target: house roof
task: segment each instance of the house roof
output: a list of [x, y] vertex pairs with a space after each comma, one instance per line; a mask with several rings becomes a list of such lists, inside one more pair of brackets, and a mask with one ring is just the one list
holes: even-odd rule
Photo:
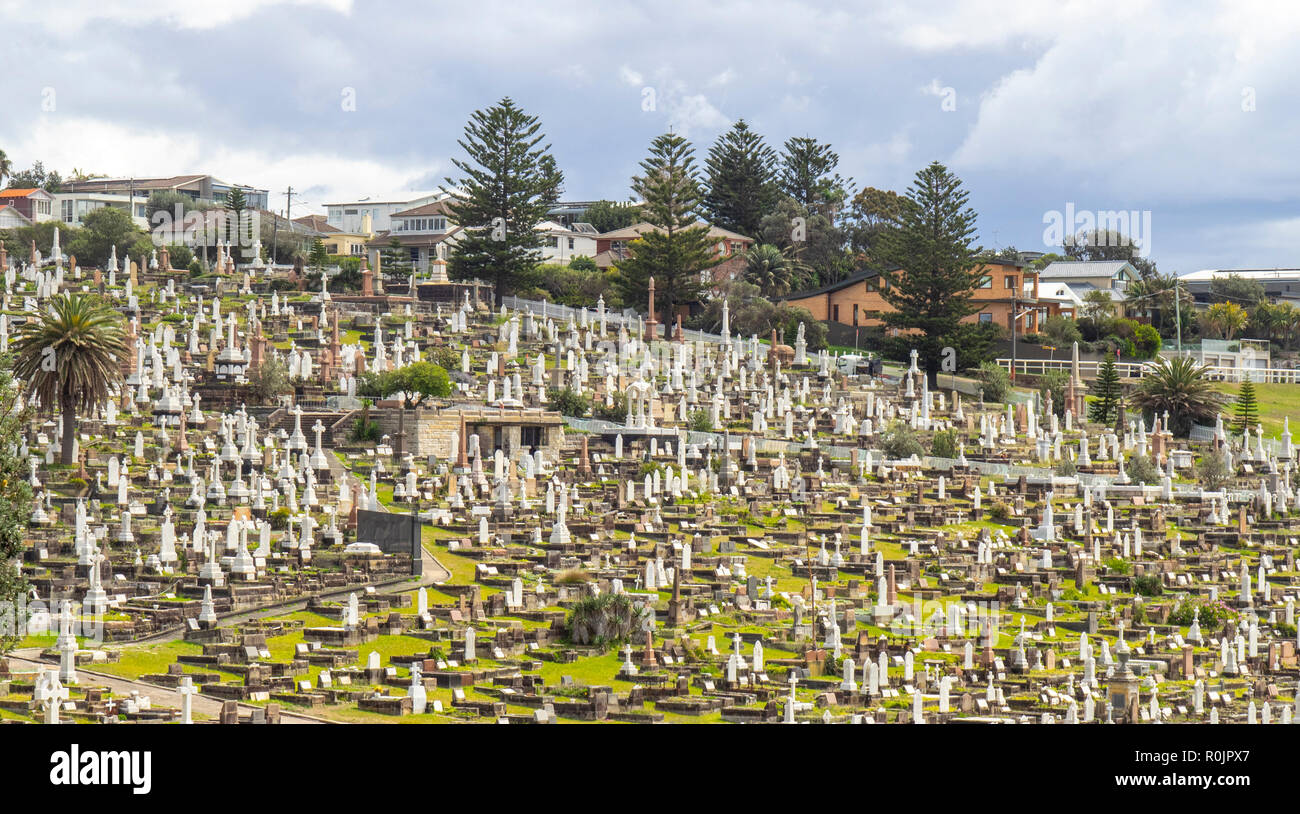
[[46, 192], [40, 188], [11, 188], [0, 191], [0, 198], [24, 198], [29, 197], [33, 194], [39, 192]]
[[447, 240], [463, 230], [460, 226], [452, 226], [446, 232], [436, 233], [393, 233], [389, 231], [378, 232], [373, 239], [369, 240], [365, 245], [369, 248], [377, 248], [381, 249], [389, 247], [395, 237], [402, 247], [417, 247], [434, 246]]
[[837, 282], [826, 285], [816, 289], [792, 293], [783, 298], [788, 301], [807, 298], [845, 289], [871, 278], [879, 276], [880, 272], [876, 270], [865, 270]]
[[30, 219], [26, 217], [23, 213], [11, 205], [5, 204], [0, 204], [0, 216], [11, 214], [25, 222], [31, 223]]
[[393, 213], [390, 217], [395, 218], [434, 215], [451, 216], [445, 200], [439, 200], [409, 209], [400, 211]]
[[[618, 240], [634, 240], [647, 231], [660, 231], [659, 227], [644, 221], [633, 225], [597, 235], [599, 239]], [[737, 233], [710, 224], [708, 234], [711, 239], [720, 240], [738, 240], [753, 243], [753, 239]]]
[[1073, 279], [1098, 278], [1112, 278], [1127, 267], [1130, 274], [1137, 271], [1128, 261], [1056, 261], [1045, 267], [1039, 274], [1040, 280], [1045, 281], [1056, 279], [1066, 280]]
[[294, 222], [316, 230], [323, 233], [336, 233], [342, 231], [337, 228], [332, 226], [327, 222], [327, 218], [322, 215], [314, 214], [293, 219]]

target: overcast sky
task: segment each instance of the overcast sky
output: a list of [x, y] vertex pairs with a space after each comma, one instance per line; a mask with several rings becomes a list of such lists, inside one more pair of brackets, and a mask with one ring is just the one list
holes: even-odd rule
[[841, 156], [840, 172], [862, 185], [904, 190], [917, 169], [937, 158], [963, 178], [979, 216], [982, 245], [1044, 251], [1050, 212], [1128, 210], [1150, 213], [1149, 253], [1163, 271], [1299, 265], [1300, 95], [1299, 5], [1262, 2], [1042, 2], [1009, 0], [882, 3], [736, 2], [352, 2], [337, 0], [178, 2], [171, 0], [0, 0], [0, 29], [6, 43], [0, 94], [0, 144], [19, 170], [38, 160], [66, 175], [73, 168], [115, 176], [202, 173], [273, 190], [272, 205], [282, 209], [287, 185], [302, 193], [293, 213], [321, 210], [329, 202], [435, 188], [449, 172], [467, 116], [507, 95], [541, 119], [566, 178], [566, 199], [627, 198], [629, 179], [652, 137], [671, 127], [694, 141], [700, 161], [718, 133], [743, 117], [775, 147], [792, 135], [830, 141]]

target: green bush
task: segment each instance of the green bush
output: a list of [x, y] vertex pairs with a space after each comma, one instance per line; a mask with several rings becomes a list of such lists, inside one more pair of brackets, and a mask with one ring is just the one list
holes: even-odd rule
[[1157, 468], [1148, 456], [1135, 455], [1129, 460], [1126, 471], [1133, 482], [1143, 484], [1155, 484], [1160, 482], [1161, 476]]
[[382, 432], [378, 422], [364, 417], [360, 417], [354, 423], [350, 437], [352, 441], [364, 443], [374, 443], [379, 441], [382, 437]]
[[937, 457], [952, 458], [956, 458], [958, 453], [958, 439], [956, 431], [952, 429], [948, 429], [936, 433], [932, 441], [931, 454]]
[[569, 387], [563, 388], [550, 388], [547, 392], [547, 401], [554, 408], [566, 416], [580, 418], [586, 416], [590, 408], [590, 400], [575, 390]]
[[1010, 505], [1003, 501], [997, 500], [993, 500], [985, 512], [989, 519], [997, 521], [1005, 521], [1011, 517], [1012, 511]]
[[1155, 575], [1145, 575], [1133, 578], [1133, 589], [1134, 593], [1144, 596], [1158, 596], [1164, 591], [1160, 577]]
[[1104, 561], [1104, 565], [1110, 570], [1123, 575], [1128, 575], [1131, 571], [1131, 565], [1126, 561], [1117, 557], [1113, 557]]
[[636, 612], [631, 600], [626, 594], [605, 593], [594, 597], [585, 597], [575, 602], [570, 611], [567, 624], [570, 639], [575, 643], [607, 646], [629, 640], [636, 632], [639, 626]]
[[619, 423], [626, 421], [628, 410], [627, 397], [625, 393], [620, 391], [613, 394], [613, 407], [606, 406], [605, 401], [597, 401], [592, 408], [592, 414], [594, 418]]
[[1064, 477], [1072, 477], [1078, 474], [1077, 466], [1070, 458], [1062, 458], [1058, 463], [1055, 469], [1055, 474]]
[[291, 514], [287, 507], [282, 507], [268, 514], [268, 521], [273, 529], [280, 530], [287, 528]]
[[896, 420], [888, 426], [882, 436], [881, 448], [888, 457], [897, 459], [909, 457], [913, 455], [922, 456], [926, 453], [915, 432], [904, 421]]
[[692, 431], [701, 432], [712, 432], [714, 428], [709, 412], [705, 410], [700, 409], [691, 411], [688, 415], [687, 427]]
[[1217, 451], [1209, 451], [1194, 466], [1195, 473], [1202, 487], [1210, 491], [1217, 491], [1230, 483], [1234, 479], [1234, 474], [1229, 467], [1225, 456]]
[[1169, 624], [1181, 627], [1190, 627], [1194, 618], [1198, 619], [1201, 626], [1209, 630], [1218, 629], [1224, 623], [1235, 616], [1234, 612], [1221, 602], [1196, 599], [1185, 599], [1178, 604], [1170, 614], [1167, 620]]
[[1135, 357], [1142, 359], [1153, 359], [1158, 353], [1162, 343], [1161, 335], [1152, 325], [1140, 324], [1135, 329], [1133, 340], [1135, 347]]
[[1011, 390], [1011, 384], [1008, 372], [995, 362], [985, 362], [980, 365], [978, 377], [983, 387], [985, 401], [1004, 402]]

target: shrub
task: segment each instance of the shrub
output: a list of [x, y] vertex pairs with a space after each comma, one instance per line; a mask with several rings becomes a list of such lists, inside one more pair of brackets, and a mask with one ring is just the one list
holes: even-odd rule
[[380, 426], [377, 421], [364, 417], [360, 417], [354, 422], [351, 434], [351, 440], [355, 442], [368, 443], [378, 442], [382, 436], [382, 432]]
[[1148, 456], [1134, 455], [1129, 461], [1126, 471], [1129, 476], [1134, 482], [1142, 484], [1157, 484], [1160, 480], [1161, 476], [1155, 465]]
[[1060, 349], [1071, 349], [1074, 342], [1082, 342], [1082, 336], [1079, 329], [1074, 320], [1060, 315], [1052, 315], [1043, 324], [1043, 331], [1049, 341]]
[[980, 365], [978, 377], [982, 384], [985, 400], [999, 402], [1005, 401], [1011, 389], [1011, 385], [1008, 372], [998, 364], [994, 362], [985, 362]]
[[1128, 575], [1131, 571], [1131, 565], [1126, 561], [1117, 557], [1113, 557], [1105, 560], [1104, 565], [1110, 570], [1122, 575]]
[[1055, 473], [1059, 476], [1066, 477], [1072, 477], [1078, 474], [1077, 466], [1074, 462], [1068, 458], [1062, 458], [1058, 463], [1055, 469]]
[[709, 412], [701, 409], [691, 411], [688, 415], [687, 425], [690, 430], [698, 432], [712, 432], [714, 428]]
[[924, 448], [913, 430], [905, 423], [901, 421], [893, 421], [882, 435], [881, 448], [889, 458], [905, 458], [915, 455], [920, 456], [925, 454]]
[[573, 270], [588, 273], [598, 273], [599, 269], [595, 261], [592, 258], [582, 255], [572, 259], [569, 264], [569, 268]]
[[1208, 451], [1194, 466], [1195, 473], [1203, 488], [1212, 491], [1216, 491], [1229, 484], [1235, 475], [1229, 468], [1226, 457], [1218, 451]]
[[586, 597], [578, 601], [572, 606], [568, 620], [569, 638], [576, 643], [606, 646], [629, 640], [638, 628], [638, 618], [630, 598], [624, 594], [605, 593], [594, 597]]
[[1158, 596], [1164, 591], [1160, 577], [1155, 575], [1145, 575], [1134, 578], [1132, 582], [1134, 593], [1144, 596]]
[[1199, 619], [1200, 624], [1203, 628], [1216, 629], [1235, 615], [1223, 602], [1212, 602], [1207, 600], [1185, 599], [1178, 604], [1170, 614], [1167, 620], [1169, 624], [1184, 627], [1190, 627], [1194, 618]]
[[1162, 342], [1160, 334], [1152, 325], [1140, 324], [1134, 330], [1134, 336], [1132, 340], [1135, 347], [1134, 355], [1138, 358], [1145, 359], [1152, 359], [1158, 354]]
[[273, 529], [281, 530], [287, 528], [291, 514], [287, 507], [282, 507], [268, 514], [268, 519]]
[[628, 409], [626, 392], [615, 392], [613, 396], [613, 407], [606, 406], [605, 401], [599, 401], [594, 404], [592, 410], [593, 417], [604, 420], [615, 422], [625, 422], [627, 415]]
[[948, 429], [936, 433], [933, 439], [931, 449], [931, 454], [936, 457], [955, 458], [958, 453], [958, 440], [956, 431], [952, 429]]
[[1003, 501], [998, 500], [994, 500], [986, 511], [986, 515], [992, 520], [1000, 521], [1004, 521], [1010, 518], [1012, 513], [1010, 505]]
[[584, 417], [590, 409], [590, 400], [575, 390], [569, 387], [563, 388], [550, 388], [547, 392], [547, 402], [564, 415], [579, 418]]
[[593, 581], [591, 575], [580, 569], [568, 569], [561, 572], [555, 577], [555, 583], [569, 585], [587, 583]]

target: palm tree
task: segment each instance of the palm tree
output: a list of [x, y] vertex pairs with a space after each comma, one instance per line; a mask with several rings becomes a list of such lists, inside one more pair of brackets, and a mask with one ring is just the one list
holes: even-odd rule
[[745, 262], [744, 278], [748, 282], [757, 286], [768, 299], [779, 299], [794, 290], [807, 279], [808, 267], [772, 244], [757, 244], [742, 255]]
[[4, 151], [0, 149], [0, 189], [4, 189], [4, 180], [12, 175], [12, 160], [8, 158]]
[[1222, 339], [1230, 340], [1245, 327], [1248, 321], [1247, 313], [1240, 305], [1230, 302], [1212, 304], [1202, 316], [1203, 325], [1210, 332], [1219, 334]]
[[1199, 364], [1191, 357], [1179, 357], [1174, 359], [1164, 358], [1148, 369], [1130, 397], [1130, 405], [1142, 411], [1147, 422], [1155, 415], [1167, 412], [1169, 416], [1169, 429], [1176, 435], [1187, 435], [1193, 423], [1211, 424], [1226, 403], [1226, 397], [1214, 389], [1205, 375], [1210, 368]]
[[15, 341], [14, 375], [24, 383], [25, 395], [38, 398], [42, 409], [47, 412], [57, 406], [63, 418], [61, 449], [62, 464], [74, 463], [74, 442], [77, 434], [78, 410], [91, 410], [109, 398], [110, 392], [122, 379], [119, 361], [127, 351], [121, 315], [93, 294], [65, 293], [51, 299], [47, 311], [22, 326]]

